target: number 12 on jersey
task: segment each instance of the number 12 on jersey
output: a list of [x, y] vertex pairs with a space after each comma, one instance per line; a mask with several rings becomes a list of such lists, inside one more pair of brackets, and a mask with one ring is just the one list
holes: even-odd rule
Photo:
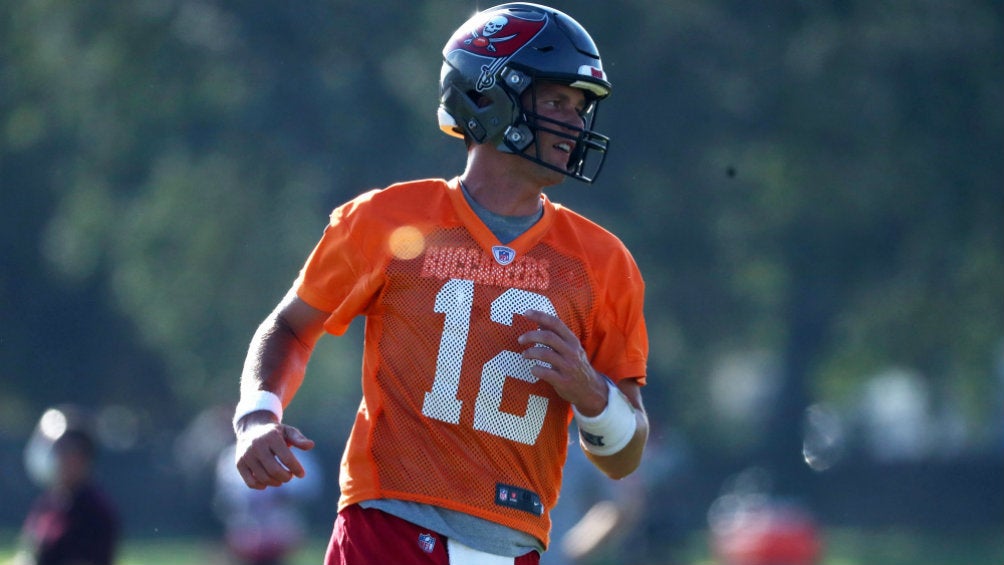
[[[474, 298], [474, 281], [452, 278], [444, 284], [436, 295], [435, 312], [445, 314], [445, 319], [438, 352], [432, 390], [425, 393], [422, 412], [425, 416], [452, 424], [459, 424], [463, 401], [457, 398], [463, 361], [469, 337]], [[519, 416], [500, 410], [505, 380], [510, 377], [532, 383], [539, 380], [529, 372], [536, 361], [526, 360], [517, 351], [502, 350], [482, 366], [480, 386], [475, 402], [473, 429], [532, 446], [542, 430], [549, 400], [537, 395], [529, 395], [525, 416]], [[548, 297], [528, 291], [509, 288], [492, 302], [490, 310], [491, 321], [512, 327], [514, 315], [533, 309], [557, 316], [556, 310]]]

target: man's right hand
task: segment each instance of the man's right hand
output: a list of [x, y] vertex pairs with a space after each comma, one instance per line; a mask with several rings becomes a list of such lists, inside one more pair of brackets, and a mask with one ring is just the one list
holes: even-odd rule
[[262, 490], [269, 486], [278, 487], [295, 477], [302, 478], [305, 474], [305, 470], [290, 448], [294, 447], [307, 451], [314, 447], [314, 441], [306, 437], [295, 427], [279, 423], [274, 415], [266, 411], [257, 411], [244, 417], [237, 423], [236, 468], [249, 488]]

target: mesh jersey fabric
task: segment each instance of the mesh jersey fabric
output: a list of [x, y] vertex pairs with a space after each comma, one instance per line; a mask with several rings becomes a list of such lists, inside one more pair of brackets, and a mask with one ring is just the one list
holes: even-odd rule
[[643, 314], [644, 283], [634, 260], [620, 240], [596, 224], [542, 196], [544, 215], [531, 229], [503, 247], [465, 201], [457, 180], [430, 179], [397, 184], [361, 195], [334, 210], [326, 230], [304, 266], [297, 283], [297, 295], [311, 306], [331, 313], [324, 326], [329, 333], [342, 335], [356, 316], [366, 317], [362, 374], [363, 398], [341, 462], [339, 508], [368, 499], [391, 498], [430, 504], [471, 514], [533, 535], [547, 545], [550, 526], [549, 511], [557, 501], [572, 411], [549, 385], [533, 377], [516, 337], [536, 327], [521, 315], [530, 308], [557, 315], [579, 339], [593, 367], [615, 381], [630, 377], [645, 385], [648, 339]]

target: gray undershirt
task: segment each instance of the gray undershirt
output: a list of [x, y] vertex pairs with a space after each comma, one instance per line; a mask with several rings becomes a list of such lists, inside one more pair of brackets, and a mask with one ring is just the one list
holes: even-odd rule
[[469, 193], [465, 185], [461, 181], [460, 186], [467, 201], [476, 214], [483, 222], [503, 244], [508, 244], [534, 225], [543, 216], [543, 207], [533, 214], [526, 216], [509, 216], [494, 213], [476, 202]]
[[[478, 550], [501, 556], [517, 557], [533, 550], [543, 553], [543, 544], [530, 534], [461, 512], [415, 502], [393, 499], [377, 499], [360, 502], [360, 507], [377, 509], [428, 529]], [[508, 244], [535, 224], [543, 216], [543, 209], [529, 216], [509, 216], [497, 214], [480, 205], [470, 195], [462, 182], [462, 191], [470, 206], [501, 243]]]

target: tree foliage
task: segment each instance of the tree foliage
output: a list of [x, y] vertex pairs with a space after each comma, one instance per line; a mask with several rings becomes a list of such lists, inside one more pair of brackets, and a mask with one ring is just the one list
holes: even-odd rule
[[[866, 377], [888, 365], [912, 366], [981, 426], [992, 420], [993, 357], [1004, 335], [1002, 100], [1002, 16], [1000, 2], [597, 2], [553, 2], [579, 19], [599, 42], [615, 93], [601, 108], [598, 127], [615, 138], [607, 168], [596, 186], [556, 186], [550, 195], [603, 222], [627, 242], [646, 273], [652, 353], [648, 406], [667, 425], [680, 425], [698, 442], [722, 446], [736, 430], [718, 430], [708, 398], [707, 374], [725, 353], [769, 350], [780, 356], [794, 416], [811, 399], [848, 402]], [[358, 192], [405, 178], [455, 175], [463, 166], [463, 147], [437, 132], [435, 113], [441, 44], [476, 7], [473, 3], [439, 0], [391, 5], [351, 2], [246, 3], [205, 0], [115, 3], [24, 0], [0, 10], [0, 207], [4, 268], [0, 276], [0, 357], [9, 421], [30, 419], [43, 405], [72, 398], [129, 405], [154, 417], [189, 414], [212, 402], [233, 402], [246, 344], [257, 323], [288, 286], [335, 205]], [[354, 382], [357, 343], [328, 339], [331, 358], [315, 371], [319, 387]]]

